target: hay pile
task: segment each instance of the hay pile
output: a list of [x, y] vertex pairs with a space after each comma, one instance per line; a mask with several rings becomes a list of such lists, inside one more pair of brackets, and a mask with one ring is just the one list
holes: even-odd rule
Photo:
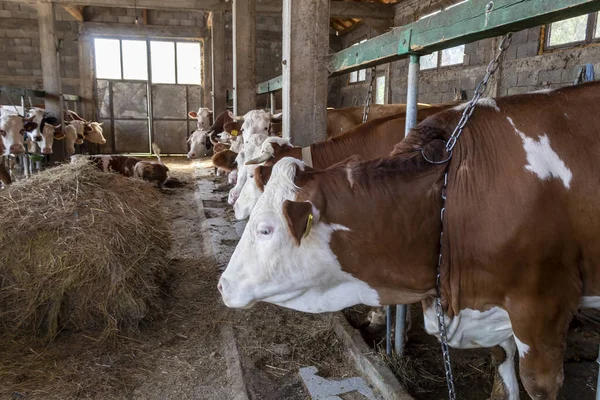
[[51, 340], [62, 330], [91, 330], [99, 333], [100, 339], [106, 339], [136, 328], [161, 308], [162, 288], [166, 281], [167, 253], [171, 242], [169, 226], [159, 203], [159, 191], [144, 182], [126, 178], [116, 174], [103, 173], [85, 161], [74, 164], [68, 164], [42, 172], [27, 180], [18, 182], [0, 193], [0, 335], [13, 336], [19, 335], [30, 336]]

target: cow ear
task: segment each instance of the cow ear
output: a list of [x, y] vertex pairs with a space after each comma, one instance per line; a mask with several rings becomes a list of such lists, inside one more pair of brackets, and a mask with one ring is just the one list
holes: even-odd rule
[[103, 126], [104, 122], [99, 122], [101, 123], [97, 123], [99, 127]]
[[223, 128], [225, 131], [233, 136], [237, 136], [240, 132], [241, 128], [240, 123], [236, 122], [229, 122], [224, 125]]
[[197, 113], [193, 111], [190, 111], [188, 114], [189, 117], [193, 119], [196, 119], [197, 117]]
[[313, 208], [311, 202], [299, 202], [287, 200], [283, 203], [283, 214], [287, 222], [289, 231], [294, 238], [296, 245], [300, 245], [302, 239], [308, 236], [312, 228], [313, 220]]
[[37, 128], [38, 124], [34, 122], [26, 122], [23, 126], [25, 130], [25, 131], [30, 132]]
[[212, 162], [214, 166], [220, 168], [229, 172], [235, 168], [235, 159], [238, 154], [230, 150], [225, 150], [215, 154], [212, 158]]
[[255, 182], [261, 191], [264, 191], [264, 188], [270, 178], [272, 170], [272, 166], [258, 166], [255, 171], [254, 177], [255, 181]]
[[59, 131], [55, 130], [54, 135], [54, 139], [59, 140], [63, 140], [65, 137], [65, 135], [62, 130]]

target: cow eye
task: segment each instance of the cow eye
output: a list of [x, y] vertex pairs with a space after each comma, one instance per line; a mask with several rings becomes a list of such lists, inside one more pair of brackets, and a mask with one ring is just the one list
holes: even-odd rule
[[5, 136], [6, 136], [6, 131], [2, 130], [0, 130], [0, 135]]
[[273, 230], [274, 229], [270, 226], [268, 226], [261, 224], [260, 224], [258, 228], [258, 231], [259, 235], [264, 236], [268, 236], [272, 234]]

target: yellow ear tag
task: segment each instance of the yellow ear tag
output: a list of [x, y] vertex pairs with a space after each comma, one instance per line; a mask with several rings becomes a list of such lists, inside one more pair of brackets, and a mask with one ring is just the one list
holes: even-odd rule
[[313, 213], [309, 214], [306, 226], [305, 232], [303, 236], [303, 238], [306, 238], [309, 234], [312, 228], [313, 220]]
[[232, 136], [237, 136], [238, 134], [238, 130], [232, 130], [231, 133]]

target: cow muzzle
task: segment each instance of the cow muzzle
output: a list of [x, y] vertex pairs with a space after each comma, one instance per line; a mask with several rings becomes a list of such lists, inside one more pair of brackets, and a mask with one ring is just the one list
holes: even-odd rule
[[12, 154], [19, 155], [25, 153], [25, 149], [23, 145], [19, 144], [15, 144], [11, 146], [10, 147], [10, 153]]
[[52, 148], [50, 147], [44, 147], [42, 150], [42, 154], [52, 154], [53, 152]]

